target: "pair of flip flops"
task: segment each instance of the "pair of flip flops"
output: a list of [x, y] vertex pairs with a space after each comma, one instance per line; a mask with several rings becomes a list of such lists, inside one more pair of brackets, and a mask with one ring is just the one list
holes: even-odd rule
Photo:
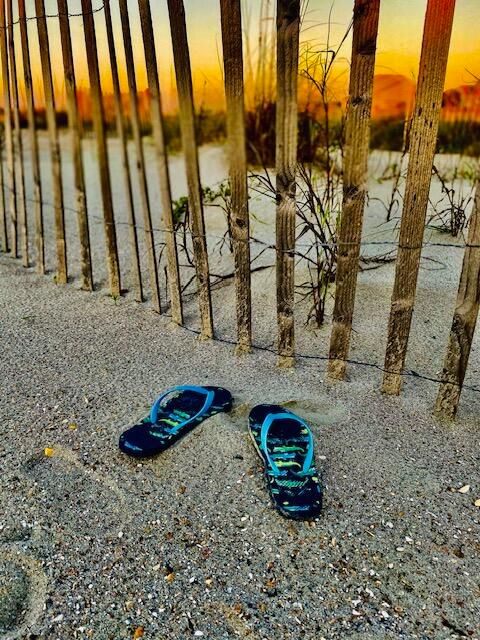
[[[256, 449], [263, 462], [268, 488], [275, 507], [286, 517], [297, 519], [310, 519], [319, 515], [322, 504], [322, 490], [315, 464], [313, 436], [309, 425], [297, 415], [277, 405], [264, 404], [253, 407], [249, 417], [249, 431]], [[232, 407], [232, 396], [229, 391], [220, 387], [180, 386], [167, 390], [155, 402], [148, 417], [120, 435], [119, 448], [130, 457], [148, 457], [161, 453], [207, 418], [221, 412], [229, 412]]]

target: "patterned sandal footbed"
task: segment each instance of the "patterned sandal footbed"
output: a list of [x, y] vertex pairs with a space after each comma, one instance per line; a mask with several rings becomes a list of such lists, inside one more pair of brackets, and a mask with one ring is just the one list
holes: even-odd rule
[[[307, 429], [299, 422], [295, 415], [284, 408], [277, 405], [258, 405], [252, 409], [249, 418], [250, 433], [256, 449], [264, 464], [268, 489], [275, 507], [286, 517], [297, 519], [306, 519], [318, 516], [322, 506], [322, 490], [320, 480], [313, 459], [309, 468], [308, 475], [303, 476], [293, 472], [301, 470], [306, 457], [310, 440]], [[292, 419], [278, 419], [273, 421], [269, 430], [267, 444], [269, 448], [269, 456], [284, 474], [279, 476], [274, 473], [262, 448], [261, 437], [262, 425], [270, 414], [292, 414]]]
[[205, 396], [193, 391], [182, 391], [175, 395], [175, 390], [171, 390], [173, 395], [160, 406], [156, 423], [152, 424], [149, 414], [138, 423], [121, 434], [119, 441], [119, 447], [125, 453], [134, 457], [147, 457], [156, 455], [169, 447], [205, 420], [218, 413], [230, 411], [232, 406], [232, 397], [229, 391], [219, 387], [204, 386], [204, 389], [214, 392], [214, 398], [209, 408], [195, 419], [173, 433], [170, 433], [170, 429], [174, 428], [200, 411], [205, 401]]

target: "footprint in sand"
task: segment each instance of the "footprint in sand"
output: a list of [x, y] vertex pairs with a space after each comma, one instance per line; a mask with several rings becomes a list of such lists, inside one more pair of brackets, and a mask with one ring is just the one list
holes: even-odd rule
[[29, 589], [28, 581], [27, 577], [21, 568], [12, 562], [0, 558], [0, 574], [2, 586], [0, 588], [0, 632], [4, 633], [7, 632], [16, 626], [18, 621], [24, 617], [24, 609]]
[[24, 466], [24, 474], [33, 483], [33, 491], [38, 518], [49, 525], [78, 536], [95, 537], [116, 536], [120, 528], [130, 517], [125, 496], [113, 479], [87, 468], [77, 457], [73, 451], [62, 447], [54, 447], [51, 457], [45, 456], [43, 452], [30, 459]]
[[[333, 403], [329, 400], [288, 399], [277, 403], [289, 410], [298, 414], [313, 425], [331, 425], [343, 421], [348, 420], [350, 414], [348, 408], [340, 402]], [[237, 420], [246, 425], [248, 420], [248, 416], [254, 404], [247, 402], [242, 402], [235, 405], [231, 414], [232, 419]]]
[[4, 544], [0, 554], [0, 640], [13, 640], [26, 637], [27, 630], [31, 629], [42, 614], [47, 590], [47, 579], [39, 563], [12, 546]]
[[15, 640], [26, 637], [42, 614], [47, 592], [47, 579], [39, 562], [25, 553], [25, 545], [49, 529], [87, 537], [116, 536], [129, 517], [125, 496], [113, 480], [85, 467], [71, 450], [55, 446], [53, 456], [48, 457], [42, 452], [25, 463], [22, 472], [0, 482], [6, 487], [0, 493], [0, 610], [0, 640]]
[[313, 425], [323, 426], [324, 425], [331, 425], [343, 421], [348, 420], [350, 414], [348, 407], [337, 401], [333, 404], [331, 400], [327, 399], [323, 400], [312, 400], [300, 399], [298, 400], [287, 400], [279, 404], [285, 408], [298, 414]]
[[36, 532], [35, 519], [27, 498], [28, 490], [28, 483], [15, 473], [0, 479], [0, 640], [12, 640], [16, 638], [26, 638], [26, 628], [30, 629], [42, 613], [45, 597], [47, 581], [40, 564], [24, 552]]

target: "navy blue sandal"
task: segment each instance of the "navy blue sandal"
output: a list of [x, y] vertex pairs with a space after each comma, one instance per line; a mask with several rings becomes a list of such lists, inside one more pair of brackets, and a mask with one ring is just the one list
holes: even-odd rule
[[232, 396], [229, 391], [219, 387], [202, 386], [179, 386], [168, 390], [160, 396], [153, 405], [149, 416], [145, 418], [138, 424], [130, 428], [121, 434], [119, 441], [119, 448], [129, 456], [138, 457], [149, 457], [162, 452], [206, 419], [217, 413], [230, 411], [232, 404]]
[[277, 510], [286, 517], [299, 520], [310, 519], [319, 516], [322, 506], [322, 488], [315, 465], [313, 435], [308, 424], [295, 414], [278, 405], [258, 405], [250, 411], [249, 422], [250, 434], [256, 449], [264, 464], [267, 483], [270, 495]]

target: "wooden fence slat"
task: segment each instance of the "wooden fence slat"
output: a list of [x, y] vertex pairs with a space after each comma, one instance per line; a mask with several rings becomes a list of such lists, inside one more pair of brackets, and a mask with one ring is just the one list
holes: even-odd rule
[[401, 387], [401, 375], [405, 361], [415, 297], [433, 164], [449, 47], [455, 4], [455, 0], [428, 0], [426, 13], [414, 112], [411, 125], [408, 168], [401, 224], [395, 277], [388, 331], [388, 337], [385, 360], [385, 371], [382, 389], [384, 393], [399, 395]]
[[127, 74], [130, 103], [130, 118], [136, 153], [136, 162], [143, 215], [145, 240], [149, 267], [149, 277], [154, 309], [161, 314], [161, 304], [159, 286], [158, 270], [156, 261], [155, 242], [152, 226], [150, 202], [149, 197], [144, 154], [138, 105], [138, 100], [135, 67], [132, 44], [127, 0], [119, 0]]
[[49, 38], [45, 13], [44, 0], [35, 0], [37, 24], [45, 101], [46, 113], [50, 147], [52, 171], [53, 198], [55, 213], [56, 244], [57, 260], [57, 271], [56, 278], [57, 284], [66, 284], [68, 279], [67, 270], [67, 252], [65, 232], [65, 225], [61, 163], [61, 158], [56, 117], [55, 101], [50, 57]]
[[171, 190], [161, 103], [161, 96], [156, 55], [156, 51], [150, 5], [150, 0], [138, 0], [144, 46], [144, 50], [150, 96], [150, 109], [155, 146], [159, 179], [163, 226], [165, 230], [165, 235], [167, 262], [167, 271], [169, 284], [172, 319], [175, 324], [183, 325], [183, 312], [181, 294], [181, 286], [175, 228], [173, 216]]
[[97, 152], [103, 207], [103, 213], [107, 263], [111, 295], [116, 298], [121, 295], [121, 281], [114, 213], [110, 175], [103, 102], [98, 59], [98, 55], [94, 20], [91, 0], [81, 0], [86, 50], [92, 103], [92, 115], [97, 145]]
[[67, 0], [57, 0], [62, 50], [69, 125], [72, 145], [72, 158], [73, 162], [76, 197], [77, 218], [80, 248], [80, 259], [82, 279], [82, 289], [92, 291], [93, 287], [92, 264], [91, 258], [87, 201], [84, 168], [82, 154], [81, 130], [77, 102], [76, 84], [70, 26], [69, 21]]
[[349, 87], [349, 99], [346, 116], [345, 149], [343, 179], [343, 201], [340, 227], [338, 238], [338, 251], [332, 332], [331, 334], [328, 371], [331, 378], [344, 379], [352, 328], [365, 200], [367, 188], [370, 124], [376, 45], [379, 18], [380, 0], [355, 0], [353, 20], [353, 37]]
[[9, 207], [8, 206], [10, 234], [10, 243], [6, 243], [10, 245], [10, 250], [13, 257], [17, 258], [18, 252], [17, 223], [17, 207], [15, 165], [13, 139], [13, 132], [11, 116], [11, 102], [9, 76], [10, 78], [7, 45], [6, 17], [5, 10], [5, 0], [0, 0], [0, 53], [2, 61], [2, 73], [4, 100], [4, 130], [7, 166], [7, 183]]
[[24, 75], [24, 83], [26, 96], [28, 127], [32, 168], [34, 208], [35, 227], [36, 269], [39, 274], [45, 274], [45, 258], [43, 212], [42, 192], [38, 139], [35, 118], [35, 111], [29, 42], [26, 13], [25, 4], [25, 0], [18, 0], [19, 19], [22, 49], [22, 56]]
[[193, 246], [198, 289], [201, 323], [201, 334], [204, 339], [213, 337], [213, 319], [209, 275], [209, 269], [202, 196], [196, 140], [193, 92], [189, 48], [187, 35], [183, 0], [168, 0], [168, 4], [177, 88], [178, 93], [183, 152], [185, 160], [188, 188], [189, 212], [191, 216]]
[[20, 122], [19, 97], [14, 32], [13, 19], [13, 4], [12, 0], [7, 0], [7, 27], [10, 66], [11, 95], [13, 107], [14, 127], [14, 145], [18, 174], [17, 178], [18, 198], [18, 222], [20, 227], [21, 247], [22, 263], [24, 267], [29, 267], [28, 225], [27, 216], [23, 146], [22, 134]]
[[276, 235], [277, 256], [276, 265], [278, 338], [279, 366], [292, 367], [294, 360], [294, 281], [296, 208], [297, 120], [297, 85], [299, 46], [300, 0], [277, 0], [277, 95], [276, 118], [276, 196], [277, 202]]
[[7, 212], [5, 200], [4, 168], [3, 163], [3, 140], [2, 138], [0, 149], [0, 212], [1, 238], [1, 251], [5, 253], [9, 251], [8, 238], [8, 227]]
[[143, 302], [143, 290], [138, 241], [133, 194], [129, 161], [125, 120], [123, 110], [116, 52], [110, 8], [110, 1], [106, 0], [104, 6], [106, 29], [112, 78], [116, 124], [117, 133], [119, 140], [126, 206], [129, 228], [132, 270], [134, 279], [135, 297], [137, 302]]
[[250, 351], [252, 335], [251, 298], [250, 249], [247, 174], [244, 97], [242, 37], [241, 8], [240, 0], [221, 0], [221, 18], [227, 117], [227, 127], [229, 154], [231, 199], [230, 224], [234, 255], [235, 271], [237, 327], [237, 352]]
[[442, 379], [437, 398], [435, 412], [438, 417], [454, 418], [457, 411], [470, 353], [472, 341], [477, 321], [480, 304], [480, 182], [477, 184], [473, 210], [470, 218], [468, 235], [454, 315], [443, 368]]

